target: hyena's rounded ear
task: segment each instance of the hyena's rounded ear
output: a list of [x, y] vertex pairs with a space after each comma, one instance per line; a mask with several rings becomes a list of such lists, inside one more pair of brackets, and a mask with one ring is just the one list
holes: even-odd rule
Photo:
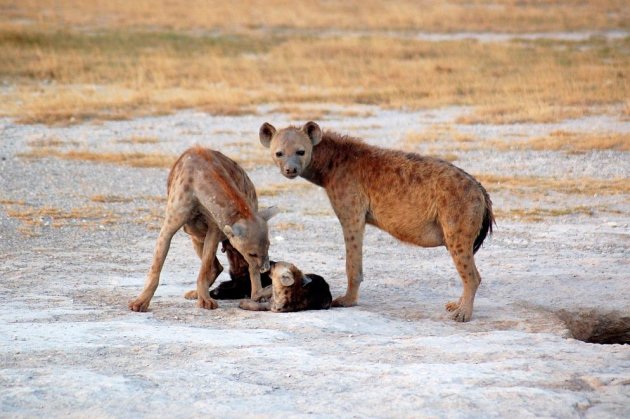
[[280, 281], [282, 285], [288, 287], [293, 285], [295, 281], [292, 274], [288, 272], [281, 275]]
[[223, 231], [226, 236], [230, 239], [235, 237], [242, 236], [244, 235], [244, 231], [242, 227], [237, 224], [232, 225], [234, 226], [226, 225], [224, 226]]
[[322, 133], [321, 129], [318, 124], [312, 121], [308, 121], [302, 128], [302, 131], [308, 136], [311, 141], [313, 146], [315, 146], [321, 141], [322, 137]]
[[280, 212], [278, 208], [276, 206], [273, 206], [269, 207], [259, 211], [258, 213], [260, 217], [267, 221], [276, 215]]
[[268, 148], [270, 147], [270, 143], [272, 139], [276, 132], [276, 130], [274, 126], [266, 122], [262, 124], [259, 130], [259, 138], [261, 143], [264, 147]]

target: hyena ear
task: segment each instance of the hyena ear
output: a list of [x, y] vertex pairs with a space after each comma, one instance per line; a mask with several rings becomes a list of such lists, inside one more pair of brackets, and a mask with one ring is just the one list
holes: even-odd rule
[[266, 221], [267, 221], [279, 213], [279, 209], [275, 206], [271, 206], [271, 207], [266, 208], [258, 212], [258, 215]]
[[270, 147], [270, 143], [272, 139], [276, 132], [275, 127], [270, 124], [266, 122], [262, 124], [259, 130], [259, 138], [261, 143], [264, 147], [268, 148]]
[[230, 239], [236, 237], [243, 236], [245, 232], [243, 227], [237, 224], [232, 225], [234, 226], [225, 225], [224, 229], [223, 230], [224, 234]]
[[293, 285], [295, 281], [291, 273], [286, 272], [288, 273], [285, 273], [281, 276], [280, 281], [282, 285], [288, 287]]
[[308, 136], [311, 141], [313, 146], [315, 146], [321, 141], [322, 137], [322, 133], [321, 129], [318, 124], [312, 121], [308, 121], [302, 128], [302, 131]]

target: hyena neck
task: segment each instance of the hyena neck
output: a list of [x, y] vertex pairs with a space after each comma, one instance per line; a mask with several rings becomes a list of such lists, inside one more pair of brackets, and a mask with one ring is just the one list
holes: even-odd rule
[[338, 170], [342, 170], [345, 165], [361, 150], [367, 146], [360, 140], [346, 136], [343, 136], [333, 132], [328, 131], [324, 132], [320, 143], [313, 148], [311, 162], [302, 173], [301, 177], [319, 186], [325, 187]]

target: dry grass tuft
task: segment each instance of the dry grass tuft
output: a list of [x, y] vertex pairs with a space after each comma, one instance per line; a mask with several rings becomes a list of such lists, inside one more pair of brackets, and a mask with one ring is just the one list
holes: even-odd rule
[[95, 195], [89, 198], [92, 202], [107, 203], [126, 203], [131, 202], [134, 200], [133, 198], [113, 195]]
[[116, 140], [117, 143], [130, 144], [155, 144], [159, 142], [159, 139], [155, 137], [133, 136], [132, 137]]
[[477, 107], [471, 114], [459, 117], [456, 122], [462, 124], [506, 124], [527, 123], [531, 122], [538, 123], [547, 123], [586, 116], [590, 114], [590, 110], [588, 106], [574, 106], [570, 107], [561, 105], [564, 102], [561, 98], [558, 105], [546, 103], [537, 103], [490, 105]]
[[625, 178], [607, 180], [588, 178], [574, 178], [566, 179], [535, 177], [517, 177], [490, 175], [479, 174], [474, 176], [491, 192], [496, 191], [504, 191], [517, 192], [521, 191], [545, 193], [552, 191], [567, 194], [596, 195], [609, 195], [630, 194], [630, 182]]
[[275, 231], [285, 231], [290, 230], [303, 231], [305, 227], [301, 224], [290, 222], [282, 222], [280, 223], [274, 224], [272, 228]]
[[605, 150], [630, 151], [630, 133], [623, 134], [615, 133], [582, 133], [559, 130], [551, 132], [548, 136], [533, 138], [528, 140], [524, 143], [518, 145], [518, 148], [527, 148], [535, 150], [541, 150], [564, 151], [574, 153], [581, 153], [596, 150]]
[[62, 140], [58, 138], [52, 137], [46, 138], [40, 138], [32, 139], [28, 141], [28, 145], [33, 148], [48, 148], [66, 146], [75, 146], [79, 144], [77, 141]]
[[110, 211], [96, 207], [86, 206], [67, 210], [51, 207], [42, 207], [38, 208], [30, 206], [23, 206], [19, 208], [14, 208], [7, 211], [7, 216], [20, 220], [23, 224], [23, 232], [36, 227], [41, 227], [48, 226], [58, 228], [72, 226], [78, 226], [87, 228], [92, 227], [115, 223], [119, 220], [119, 216]]
[[170, 168], [175, 161], [177, 156], [154, 153], [143, 153], [139, 152], [125, 153], [104, 152], [100, 153], [89, 151], [69, 151], [65, 152], [52, 148], [42, 148], [40, 149], [34, 149], [28, 152], [18, 154], [19, 157], [30, 159], [55, 158], [66, 160], [73, 160], [122, 165], [131, 167], [150, 168]]
[[458, 142], [465, 143], [474, 141], [475, 137], [471, 135], [462, 133], [449, 124], [434, 124], [421, 132], [410, 132], [406, 134], [403, 142], [403, 146], [410, 147], [420, 144], [443, 142]]
[[263, 186], [256, 188], [257, 195], [262, 197], [263, 196], [276, 196], [290, 190], [296, 190], [295, 185], [291, 185], [290, 183], [286, 182], [284, 183], [277, 183]]
[[495, 217], [498, 219], [511, 219], [528, 222], [538, 222], [542, 221], [546, 218], [573, 215], [583, 215], [594, 216], [594, 209], [584, 206], [576, 206], [576, 207], [556, 209], [535, 208], [533, 209], [513, 209], [506, 211], [499, 210], [495, 211]]

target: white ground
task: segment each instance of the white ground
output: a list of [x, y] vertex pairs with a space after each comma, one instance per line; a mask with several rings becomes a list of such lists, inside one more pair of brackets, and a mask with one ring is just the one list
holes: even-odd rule
[[[170, 116], [59, 128], [14, 125], [10, 120], [0, 120], [0, 344], [0, 416], [7, 417], [154, 417], [161, 416], [262, 417], [340, 416], [347, 417], [630, 417], [630, 345], [595, 345], [575, 340], [556, 313], [561, 310], [630, 313], [630, 203], [626, 195], [581, 196], [553, 193], [531, 199], [524, 193], [492, 192], [495, 209], [593, 207], [593, 215], [574, 214], [533, 223], [499, 219], [495, 235], [485, 243], [476, 258], [483, 281], [477, 296], [473, 321], [461, 325], [448, 319], [442, 305], [458, 297], [462, 286], [444, 248], [422, 249], [401, 244], [377, 229], [368, 229], [364, 254], [365, 275], [359, 307], [287, 314], [244, 312], [233, 302], [221, 302], [218, 310], [206, 311], [181, 297], [193, 285], [199, 263], [184, 233], [176, 235], [150, 313], [131, 313], [125, 304], [141, 290], [157, 233], [138, 220], [144, 208], [161, 205], [146, 197], [164, 196], [167, 171], [52, 159], [29, 160], [16, 156], [53, 137], [65, 141], [62, 150], [180, 152], [196, 142], [245, 160], [267, 155], [257, 141], [257, 129], [265, 119], [279, 127], [288, 124], [287, 116], [262, 107], [258, 116], [218, 117], [187, 111]], [[323, 274], [336, 296], [345, 291], [344, 254], [340, 228], [322, 191], [302, 180], [288, 181], [269, 165], [247, 169], [259, 189], [279, 184], [286, 189], [260, 198], [262, 205], [278, 204], [284, 212], [271, 221], [272, 259], [292, 261], [305, 271]], [[488, 151], [457, 152], [457, 165], [472, 173], [553, 177], [630, 178], [630, 158], [627, 153], [596, 152], [579, 155], [545, 152]], [[406, 113], [359, 107], [354, 117], [333, 114], [319, 124], [386, 146], [401, 147], [405, 134], [440, 122], [451, 123], [467, 109], [451, 108]], [[482, 139], [521, 138], [556, 130], [629, 132], [630, 124], [610, 115], [554, 124], [456, 127]], [[21, 222], [7, 213], [25, 207], [75, 208], [85, 206], [109, 208], [121, 217], [113, 226], [100, 220], [72, 221], [69, 226], [56, 229], [54, 217], [43, 218], [33, 238], [20, 232]], [[94, 203], [89, 198], [100, 194], [133, 198], [132, 202]], [[129, 144], [118, 141], [135, 135], [158, 137], [156, 144]], [[26, 205], [9, 204], [22, 199]]]

